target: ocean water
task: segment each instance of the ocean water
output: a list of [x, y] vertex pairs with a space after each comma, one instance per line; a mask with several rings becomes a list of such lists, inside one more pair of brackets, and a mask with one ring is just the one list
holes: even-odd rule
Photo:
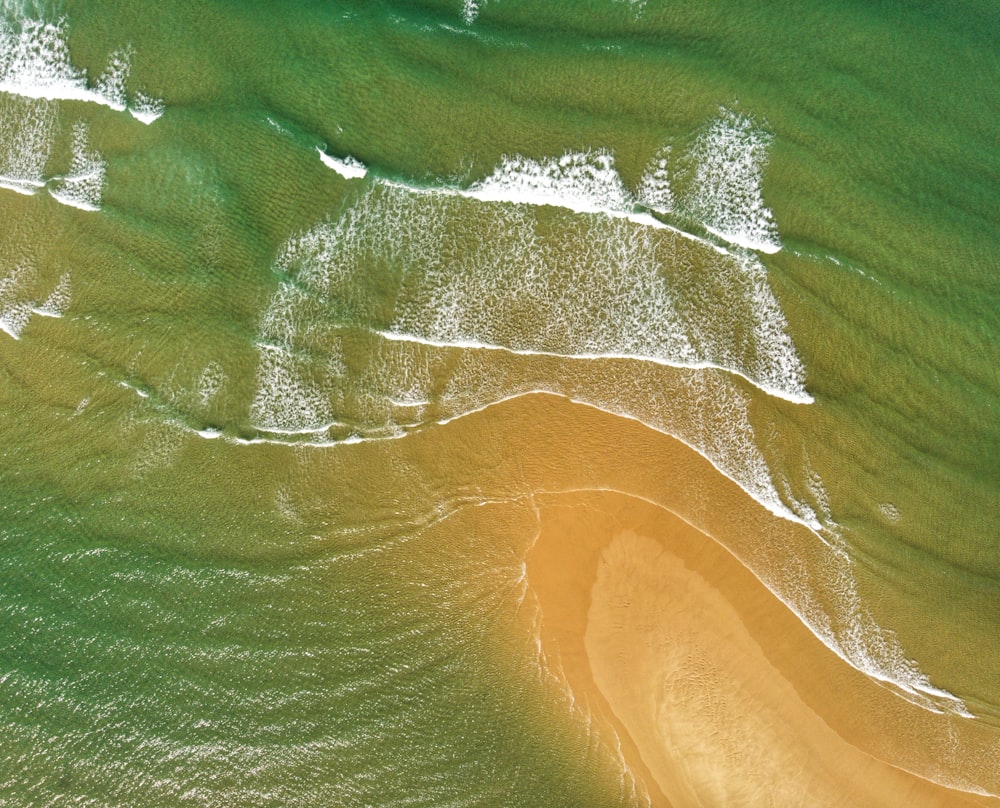
[[[574, 454], [541, 422], [552, 396], [681, 441], [798, 538], [716, 536], [835, 653], [935, 719], [954, 743], [931, 767], [914, 738], [912, 770], [961, 790], [1000, 795], [1000, 347], [1000, 48], [1000, 15], [991, 3], [688, 3], [612, 0], [151, 4], [90, 0], [3, 2], [0, 8], [0, 790], [0, 805], [644, 805], [646, 797], [613, 742], [585, 719], [546, 672], [527, 617], [523, 557], [539, 525], [533, 496], [574, 476], [598, 479], [620, 448], [587, 433]], [[696, 523], [706, 503], [670, 503]]]

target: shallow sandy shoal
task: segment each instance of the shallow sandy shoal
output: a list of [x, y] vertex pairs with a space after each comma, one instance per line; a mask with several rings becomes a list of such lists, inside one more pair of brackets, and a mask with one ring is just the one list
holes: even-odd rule
[[[538, 429], [551, 428], [541, 447], [524, 444], [524, 453], [549, 450], [535, 497], [541, 529], [526, 557], [528, 582], [539, 606], [542, 644], [551, 665], [597, 722], [617, 733], [625, 760], [658, 805], [960, 806], [1000, 804], [998, 800], [939, 785], [946, 778], [973, 780], [981, 774], [976, 756], [988, 754], [996, 733], [957, 716], [939, 716], [906, 702], [846, 664], [818, 640], [747, 568], [720, 544], [661, 505], [656, 491], [689, 491], [701, 492], [694, 514], [705, 520], [714, 487], [723, 493], [716, 510], [729, 512], [721, 522], [730, 541], [740, 525], [761, 535], [742, 537], [747, 547], [770, 538], [766, 529], [788, 530], [691, 451], [666, 436], [587, 408], [541, 395], [533, 403], [512, 402], [505, 415], [527, 406]], [[603, 467], [590, 456], [582, 468], [571, 457], [593, 447], [580, 445], [579, 436], [599, 434], [614, 449]], [[671, 482], [671, 460], [684, 459], [682, 477]], [[530, 481], [532, 463], [521, 466]], [[530, 442], [531, 431], [516, 438]]]
[[[362, 483], [341, 492], [340, 508], [367, 514], [412, 512], [435, 529], [434, 552], [454, 544], [480, 569], [483, 557], [506, 558], [498, 586], [516, 600], [525, 592], [518, 631], [538, 632], [544, 663], [573, 707], [596, 723], [600, 747], [620, 748], [625, 765], [658, 805], [927, 806], [1000, 805], [1000, 801], [944, 786], [979, 786], [1000, 794], [1000, 731], [983, 721], [933, 713], [905, 701], [853, 668], [827, 648], [761, 581], [823, 582], [828, 548], [805, 528], [772, 515], [688, 446], [638, 423], [553, 395], [533, 394], [504, 402], [399, 441], [358, 445], [323, 456], [324, 469], [312, 469], [311, 478], [344, 481], [361, 466], [372, 470]], [[443, 491], [467, 519], [455, 523], [427, 505], [439, 501]], [[522, 653], [516, 636], [510, 653]]]

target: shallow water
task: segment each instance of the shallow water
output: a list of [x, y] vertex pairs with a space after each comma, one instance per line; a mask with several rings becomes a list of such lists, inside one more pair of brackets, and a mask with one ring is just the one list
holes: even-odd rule
[[[530, 501], [545, 461], [507, 446], [535, 405], [496, 408], [498, 402], [552, 392], [678, 438], [804, 539], [765, 546], [726, 544], [843, 659], [927, 708], [989, 728], [1000, 723], [997, 519], [1000, 509], [998, 315], [997, 11], [986, 4], [898, 8], [847, 3], [718, 5], [607, 1], [447, 3], [246, 4], [4, 3], [0, 54], [0, 453], [2, 580], [0, 800], [16, 804], [496, 804], [628, 805], [643, 798], [613, 748], [561, 703], [524, 631], [522, 558], [537, 525]], [[1000, 767], [987, 759], [975, 771], [921, 773], [996, 793]], [[619, 449], [581, 436], [581, 466], [603, 467]]]

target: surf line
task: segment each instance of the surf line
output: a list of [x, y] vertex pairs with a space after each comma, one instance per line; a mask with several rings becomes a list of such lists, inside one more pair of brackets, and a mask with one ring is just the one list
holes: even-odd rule
[[[766, 501], [753, 492], [694, 445], [664, 429], [648, 423], [635, 416], [613, 411], [584, 400], [540, 388], [520, 392], [433, 422], [402, 428], [393, 434], [378, 436], [352, 436], [342, 440], [296, 442], [264, 437], [246, 439], [222, 435], [226, 442], [240, 445], [279, 444], [291, 447], [326, 448], [401, 439], [413, 434], [416, 429], [443, 426], [519, 398], [535, 395], [555, 396], [581, 406], [639, 423], [655, 432], [671, 437], [706, 459], [714, 469], [732, 482], [773, 515], [806, 528], [817, 539], [829, 548], [831, 544], [822, 536], [822, 529], [817, 523], [804, 519], [779, 503]], [[782, 602], [819, 641], [849, 666], [878, 682], [891, 688], [894, 693], [919, 708], [938, 714], [952, 713], [966, 718], [975, 718], [960, 698], [944, 689], [936, 687], [919, 671], [907, 676], [884, 668], [873, 658], [856, 659], [836, 638], [817, 628], [791, 598], [771, 586], [741, 560], [736, 559], [776, 597]], [[538, 490], [532, 494], [558, 494], [576, 491], [608, 491], [622, 494], [643, 501], [674, 514], [689, 524], [688, 520], [665, 505], [641, 495], [611, 487], [590, 487], [582, 489]], [[218, 432], [209, 436], [183, 425], [186, 430], [203, 438], [219, 438]], [[926, 779], [932, 779], [915, 772], [910, 772]]]
[[66, 206], [89, 212], [96, 212], [101, 210], [100, 205], [61, 190], [55, 190], [51, 185], [68, 182], [78, 182], [99, 177], [95, 171], [90, 174], [70, 176], [55, 176], [43, 180], [23, 179], [0, 176], [0, 189], [9, 190], [25, 196], [35, 196], [40, 191], [44, 190], [56, 201]]
[[348, 180], [363, 179], [371, 174], [373, 181], [382, 186], [401, 190], [417, 195], [459, 197], [487, 203], [505, 203], [538, 207], [548, 206], [584, 214], [595, 214], [626, 220], [639, 225], [669, 231], [681, 237], [713, 250], [719, 254], [732, 257], [744, 250], [773, 253], [779, 250], [766, 245], [741, 244], [715, 229], [706, 226], [706, 231], [738, 248], [736, 252], [714, 241], [692, 233], [659, 219], [641, 205], [635, 204], [631, 210], [608, 207], [578, 199], [543, 192], [531, 193], [506, 193], [477, 184], [467, 188], [452, 185], [424, 186], [378, 176], [370, 171], [369, 167], [349, 155], [342, 158], [328, 154], [323, 147], [317, 146], [316, 150], [322, 163]]
[[429, 347], [503, 352], [509, 355], [542, 357], [566, 360], [626, 360], [644, 362], [679, 369], [702, 370], [710, 369], [725, 372], [739, 377], [768, 395], [796, 404], [811, 404], [815, 399], [805, 391], [795, 391], [764, 384], [733, 368], [709, 362], [686, 362], [654, 356], [607, 352], [597, 353], [564, 353], [526, 348], [519, 348], [467, 340], [437, 340], [393, 331], [369, 328], [369, 332], [390, 341], [423, 345]]
[[163, 114], [164, 102], [137, 90], [129, 100], [126, 88], [131, 71], [133, 53], [131, 46], [114, 51], [109, 55], [106, 69], [93, 84], [88, 78], [87, 71], [74, 66], [69, 53], [67, 20], [63, 17], [53, 22], [27, 16], [30, 12], [22, 10], [20, 18], [5, 20], [6, 25], [0, 24], [0, 50], [8, 56], [0, 70], [0, 92], [33, 100], [82, 102], [95, 104], [119, 112], [126, 111], [135, 119], [148, 126]]
[[418, 195], [460, 197], [486, 203], [504, 203], [537, 207], [554, 207], [576, 213], [604, 215], [610, 218], [623, 219], [639, 225], [669, 231], [679, 236], [726, 256], [737, 256], [735, 252], [715, 242], [669, 224], [642, 210], [626, 210], [586, 203], [560, 196], [544, 194], [504, 194], [473, 186], [467, 189], [455, 186], [420, 186], [389, 179], [377, 178], [377, 182], [387, 187], [403, 190]]
[[[753, 490], [752, 484], [738, 478], [704, 450], [685, 438], [638, 416], [610, 409], [582, 398], [578, 398], [555, 389], [536, 387], [496, 398], [435, 420], [399, 423], [378, 435], [373, 427], [363, 434], [364, 428], [346, 437], [321, 439], [321, 435], [338, 424], [300, 429], [277, 429], [255, 426], [259, 434], [253, 437], [240, 437], [227, 434], [213, 434], [212, 438], [222, 437], [223, 442], [239, 445], [280, 445], [292, 448], [333, 448], [366, 443], [377, 443], [402, 439], [434, 427], [444, 426], [518, 399], [538, 395], [555, 397], [586, 408], [637, 423], [653, 431], [676, 440], [702, 457], [718, 472], [733, 483], [774, 516], [805, 527], [827, 544], [819, 532], [823, 527], [816, 518], [810, 519], [797, 514], [781, 501], [775, 490], [773, 498], [766, 496], [763, 490]], [[174, 423], [183, 430], [204, 438], [200, 431], [175, 418]], [[296, 436], [308, 439], [295, 441]]]
[[112, 98], [98, 90], [86, 86], [85, 81], [70, 76], [61, 83], [51, 82], [47, 84], [33, 85], [9, 81], [0, 81], [0, 92], [32, 100], [61, 101], [73, 101], [98, 105], [116, 112], [127, 112], [136, 120], [146, 125], [150, 125], [161, 117], [164, 111], [164, 104], [161, 100], [139, 95], [134, 103], [122, 102]]
[[[882, 671], [871, 659], [866, 659], [863, 666], [850, 657], [838, 643], [824, 632], [817, 631], [803, 613], [787, 598], [773, 588], [752, 568], [703, 528], [668, 506], [645, 496], [613, 487], [601, 486], [563, 489], [536, 489], [531, 492], [532, 497], [539, 495], [562, 495], [570, 493], [610, 492], [644, 502], [671, 514], [725, 548], [729, 554], [792, 612], [800, 621], [820, 642], [851, 667], [880, 683], [892, 685], [917, 698], [910, 699], [905, 695], [890, 691], [917, 707], [939, 715], [944, 715], [946, 711], [918, 699], [923, 698], [929, 700], [936, 698], [948, 704], [947, 711], [965, 718], [975, 718], [961, 699], [945, 689], [936, 687], [920, 672], [918, 681], [905, 681], [889, 672]], [[816, 528], [801, 520], [792, 520], [805, 527], [827, 547], [831, 546]], [[932, 782], [939, 782], [909, 770], [905, 771]], [[951, 784], [948, 788], [958, 788]]]

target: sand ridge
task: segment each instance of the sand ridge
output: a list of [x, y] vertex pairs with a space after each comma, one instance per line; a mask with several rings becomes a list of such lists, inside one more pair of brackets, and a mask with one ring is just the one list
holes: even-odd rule
[[[669, 512], [633, 498], [609, 492], [578, 492], [539, 498], [542, 528], [527, 560], [528, 579], [541, 608], [542, 640], [577, 699], [585, 699], [595, 719], [617, 731], [632, 772], [647, 786], [652, 804], [676, 806], [939, 806], [997, 804], [994, 800], [941, 787], [886, 763], [845, 740], [796, 691], [795, 669], [779, 670], [762, 649], [761, 627], [781, 640], [802, 645], [793, 655], [804, 668], [818, 656], [827, 665], [847, 667], [796, 621], [786, 608], [716, 542]], [[745, 614], [731, 600], [735, 593], [746, 606]], [[768, 612], [783, 613], [784, 619], [770, 621]]]
[[323, 476], [342, 481], [361, 452], [374, 468], [381, 457], [377, 498], [368, 487], [358, 488], [359, 503], [394, 514], [412, 506], [420, 514], [437, 491], [452, 490], [456, 474], [476, 482], [462, 488], [468, 507], [455, 500], [456, 518], [435, 511], [420, 518], [436, 525], [434, 547], [466, 546], [470, 563], [482, 566], [484, 554], [506, 553], [498, 584], [518, 614], [509, 639], [497, 639], [506, 658], [527, 656], [526, 664], [537, 665], [539, 649], [555, 693], [571, 691], [571, 698], [552, 705], [593, 727], [590, 749], [620, 754], [653, 805], [781, 805], [922, 806], [999, 805], [997, 800], [957, 789], [971, 784], [997, 790], [996, 730], [985, 721], [932, 713], [905, 701], [834, 655], [758, 578], [818, 556], [813, 572], [822, 574], [825, 545], [804, 527], [775, 517], [688, 447], [640, 424], [557, 396], [537, 394], [509, 400], [398, 442], [361, 444], [323, 455]]

